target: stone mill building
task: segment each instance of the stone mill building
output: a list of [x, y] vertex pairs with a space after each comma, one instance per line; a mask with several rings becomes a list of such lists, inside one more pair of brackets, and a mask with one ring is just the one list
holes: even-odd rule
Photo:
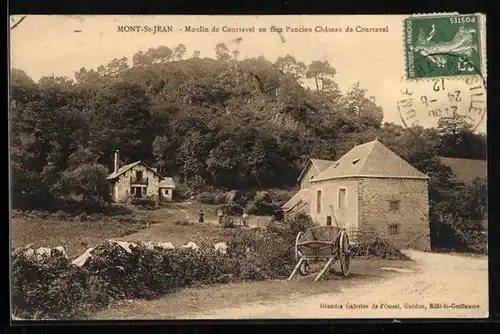
[[316, 224], [325, 225], [334, 225], [345, 227], [352, 242], [369, 241], [378, 236], [385, 238], [399, 248], [430, 249], [430, 238], [428, 184], [429, 177], [416, 169], [377, 140], [354, 147], [337, 161], [311, 159], [297, 181], [301, 184], [301, 189], [282, 208], [289, 214], [300, 211], [308, 213]]

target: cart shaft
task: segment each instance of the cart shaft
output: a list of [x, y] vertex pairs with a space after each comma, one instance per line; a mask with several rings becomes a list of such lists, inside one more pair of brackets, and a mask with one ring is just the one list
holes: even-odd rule
[[301, 265], [304, 261], [304, 260], [305, 259], [301, 258], [292, 272], [288, 279], [289, 280], [291, 280], [294, 276]]
[[314, 280], [314, 282], [317, 282], [329, 268], [334, 261], [335, 259], [333, 256], [325, 265], [322, 270], [319, 274]]

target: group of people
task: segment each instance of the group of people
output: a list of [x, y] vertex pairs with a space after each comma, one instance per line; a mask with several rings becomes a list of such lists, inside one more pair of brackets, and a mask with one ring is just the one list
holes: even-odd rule
[[[248, 219], [249, 217], [247, 212], [245, 211], [247, 210], [243, 210], [242, 218], [242, 222], [244, 226], [248, 226]], [[217, 213], [219, 224], [222, 224], [224, 215], [223, 211], [219, 209]], [[202, 223], [204, 222], [204, 212], [202, 208], [200, 211], [199, 218], [199, 222]]]

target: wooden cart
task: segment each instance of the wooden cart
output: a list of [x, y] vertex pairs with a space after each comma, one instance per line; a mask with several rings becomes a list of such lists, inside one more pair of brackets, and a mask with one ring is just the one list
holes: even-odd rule
[[329, 268], [339, 259], [341, 271], [344, 276], [348, 276], [350, 272], [350, 251], [348, 235], [345, 229], [334, 226], [321, 226], [311, 228], [304, 232], [299, 232], [296, 238], [295, 251], [295, 255], [298, 262], [288, 279], [289, 280], [293, 278], [297, 271], [302, 275], [307, 275], [309, 272], [311, 262], [327, 261], [325, 265], [314, 281], [318, 281]]

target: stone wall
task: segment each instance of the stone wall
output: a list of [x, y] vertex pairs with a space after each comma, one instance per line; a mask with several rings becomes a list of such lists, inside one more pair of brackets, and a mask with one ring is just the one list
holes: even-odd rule
[[[428, 193], [428, 180], [412, 179], [366, 178], [362, 178], [359, 182], [359, 236], [364, 240], [373, 239], [376, 235], [384, 237], [391, 241], [395, 246], [401, 248], [405, 247], [426, 250], [430, 250], [430, 237]], [[390, 227], [396, 224], [398, 227]], [[391, 200], [393, 203], [391, 208]]]

